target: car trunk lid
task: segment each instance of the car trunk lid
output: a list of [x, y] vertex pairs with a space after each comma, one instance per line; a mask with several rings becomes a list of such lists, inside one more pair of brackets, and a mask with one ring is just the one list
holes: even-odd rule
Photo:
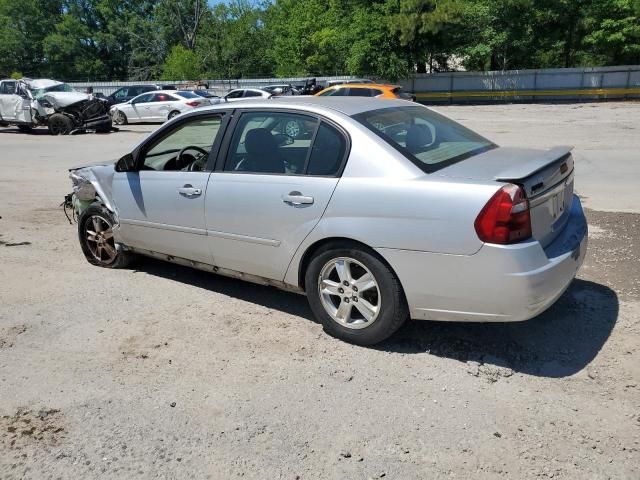
[[440, 170], [438, 174], [449, 177], [518, 184], [523, 188], [530, 204], [532, 235], [545, 247], [553, 241], [566, 225], [573, 196], [573, 159], [571, 153], [572, 147], [563, 146], [545, 150], [524, 149], [503, 147], [490, 150]]

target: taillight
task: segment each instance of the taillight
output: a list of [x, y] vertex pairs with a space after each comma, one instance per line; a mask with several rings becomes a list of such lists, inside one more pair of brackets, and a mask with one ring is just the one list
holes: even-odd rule
[[529, 203], [521, 187], [512, 184], [508, 184], [501, 188], [482, 209], [475, 221], [475, 229], [480, 240], [488, 243], [505, 244], [513, 243], [530, 238], [532, 234]]
[[193, 107], [196, 107], [200, 105], [200, 102], [194, 101], [189, 101], [191, 102], [186, 102], [186, 105]]

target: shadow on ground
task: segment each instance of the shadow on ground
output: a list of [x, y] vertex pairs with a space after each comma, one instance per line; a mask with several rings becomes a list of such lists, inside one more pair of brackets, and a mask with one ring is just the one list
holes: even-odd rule
[[0, 129], [0, 134], [12, 134], [25, 135], [38, 136], [42, 135], [51, 136], [47, 128], [34, 128], [27, 132], [23, 132], [16, 127], [4, 127]]
[[[576, 279], [565, 294], [545, 313], [529, 321], [513, 323], [458, 323], [417, 321], [407, 322], [404, 327], [388, 340], [372, 348], [383, 351], [411, 354], [429, 354], [465, 362], [475, 362], [481, 366], [494, 366], [532, 375], [555, 378], [573, 375], [587, 366], [596, 356], [608, 339], [618, 317], [619, 304], [616, 293], [605, 285]], [[273, 288], [256, 285], [146, 258], [138, 264], [138, 271], [184, 283], [314, 321], [305, 297]]]

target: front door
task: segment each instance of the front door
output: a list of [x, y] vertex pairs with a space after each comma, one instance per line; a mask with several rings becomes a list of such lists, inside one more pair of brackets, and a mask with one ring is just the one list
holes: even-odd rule
[[120, 234], [124, 243], [129, 246], [207, 263], [213, 263], [206, 239], [206, 231], [204, 211], [207, 183], [210, 172], [209, 156], [220, 131], [224, 119], [222, 113], [189, 118], [172, 126], [170, 130], [161, 131], [157, 136], [141, 147], [136, 160], [137, 167], [135, 172], [114, 173], [113, 196], [120, 224]]
[[[300, 244], [320, 220], [337, 184], [347, 149], [347, 138], [337, 128], [315, 117], [282, 111], [242, 111], [229, 134], [229, 146], [210, 177], [205, 202], [207, 235], [217, 266], [277, 280], [283, 279], [290, 261]], [[286, 125], [296, 121], [300, 126], [300, 133], [294, 138], [286, 133]]]
[[18, 82], [13, 80], [0, 82], [0, 117], [5, 121], [31, 123], [31, 113], [30, 109], [31, 101], [25, 92], [21, 92]]
[[131, 108], [133, 112], [133, 116], [136, 120], [144, 122], [145, 121], [149, 121], [150, 115], [150, 103], [154, 93], [147, 93], [134, 98], [131, 102]]

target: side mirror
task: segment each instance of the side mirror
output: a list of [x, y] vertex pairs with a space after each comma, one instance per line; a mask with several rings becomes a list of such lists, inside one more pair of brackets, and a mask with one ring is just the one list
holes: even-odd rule
[[130, 152], [119, 159], [115, 166], [116, 172], [129, 172], [134, 171], [135, 167], [135, 161], [133, 156]]

